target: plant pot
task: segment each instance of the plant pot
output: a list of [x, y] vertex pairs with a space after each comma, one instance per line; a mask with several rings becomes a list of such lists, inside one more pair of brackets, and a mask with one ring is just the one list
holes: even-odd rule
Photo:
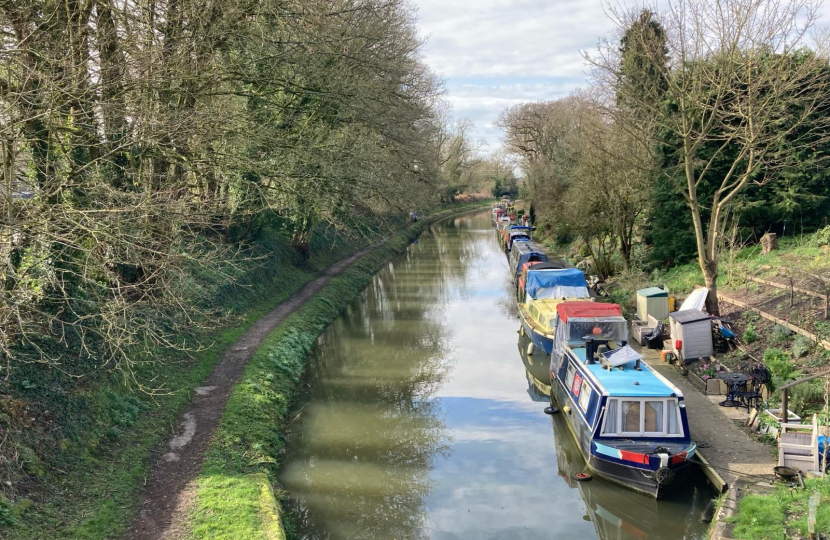
[[[779, 408], [777, 409], [768, 409], [764, 411], [764, 414], [771, 416], [779, 425], [782, 421], [781, 414], [781, 409]], [[788, 410], [788, 419], [787, 423], [796, 424], [801, 424], [801, 417], [796, 414], [790, 410]]]

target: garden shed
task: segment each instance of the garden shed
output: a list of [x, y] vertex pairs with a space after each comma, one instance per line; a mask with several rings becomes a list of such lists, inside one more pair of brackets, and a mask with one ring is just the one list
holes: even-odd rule
[[710, 317], [698, 309], [688, 309], [670, 314], [670, 325], [672, 349], [676, 356], [685, 360], [709, 357], [713, 355], [713, 343], [711, 323]]
[[658, 287], [651, 287], [649, 288], [641, 289], [637, 291], [637, 317], [641, 320], [647, 320], [649, 315], [662, 322], [669, 315], [668, 292]]

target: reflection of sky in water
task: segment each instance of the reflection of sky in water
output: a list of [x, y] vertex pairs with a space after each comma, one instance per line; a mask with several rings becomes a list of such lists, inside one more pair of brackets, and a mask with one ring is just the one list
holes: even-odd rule
[[[599, 503], [609, 504], [614, 512], [631, 494], [595, 481], [578, 489], [559, 476], [556, 449], [571, 437], [559, 428], [555, 444], [550, 419], [541, 412], [545, 404], [530, 399], [525, 370], [517, 348], [518, 322], [506, 258], [485, 213], [439, 226], [381, 272], [357, 302], [325, 332], [311, 361], [308, 390], [301, 416], [289, 438], [288, 455], [281, 469], [281, 481], [297, 501], [291, 507], [303, 538], [316, 540], [363, 539], [506, 540], [597, 539], [596, 527], [586, 518]], [[605, 526], [604, 539], [631, 540], [615, 523], [611, 535]], [[581, 470], [577, 452], [568, 450], [565, 468]], [[660, 540], [680, 540], [682, 536], [660, 535]], [[670, 517], [683, 516], [682, 506]], [[540, 354], [533, 361], [545, 362]]]
[[426, 502], [431, 538], [438, 540], [520, 539], [525, 540], [550, 539], [554, 530], [556, 539], [583, 539], [595, 537], [593, 525], [583, 520], [584, 504], [576, 491], [570, 489], [556, 474], [556, 459], [550, 433], [550, 420], [539, 412], [540, 405], [530, 402], [523, 388], [524, 398], [531, 406], [509, 406], [499, 401], [463, 398], [442, 398], [441, 402], [445, 415], [445, 421], [453, 436], [450, 459], [438, 461], [432, 475], [437, 487]]

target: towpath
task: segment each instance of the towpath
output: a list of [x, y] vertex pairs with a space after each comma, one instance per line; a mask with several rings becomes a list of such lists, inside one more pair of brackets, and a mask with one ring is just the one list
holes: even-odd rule
[[777, 465], [774, 449], [753, 439], [742, 426], [745, 415], [732, 414], [734, 410], [721, 407], [716, 402], [723, 400], [723, 396], [706, 396], [686, 378], [680, 372], [675, 366], [662, 362], [656, 351], [643, 351], [646, 361], [661, 374], [681, 390], [687, 405], [687, 413], [692, 437], [700, 447], [699, 451], [720, 476], [730, 485], [766, 482], [772, 480], [772, 468]]
[[224, 410], [233, 388], [240, 378], [244, 369], [261, 343], [279, 324], [327, 285], [332, 278], [340, 274], [365, 254], [386, 242], [387, 238], [378, 244], [366, 247], [335, 263], [316, 278], [307, 283], [290, 297], [259, 320], [228, 349], [211, 374], [195, 392], [190, 404], [177, 422], [178, 430], [165, 446], [148, 477], [141, 497], [143, 501], [125, 535], [128, 540], [152, 540], [178, 538], [182, 532], [180, 528], [188, 505], [195, 495], [195, 479], [198, 475], [208, 443], [214, 433], [219, 419]]

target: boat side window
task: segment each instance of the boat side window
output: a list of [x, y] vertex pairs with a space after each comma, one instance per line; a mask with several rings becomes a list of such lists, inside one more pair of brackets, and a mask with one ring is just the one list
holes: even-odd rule
[[569, 362], [567, 369], [566, 386], [567, 389], [572, 389], [574, 377], [575, 377], [575, 369], [572, 363]]
[[582, 410], [587, 412], [588, 407], [590, 400], [592, 392], [591, 388], [587, 381], [588, 380], [583, 380], [581, 387], [579, 398], [579, 405]]
[[605, 425], [604, 423], [603, 434], [609, 434], [613, 435], [617, 433], [618, 405], [618, 399], [609, 399], [607, 403]]

